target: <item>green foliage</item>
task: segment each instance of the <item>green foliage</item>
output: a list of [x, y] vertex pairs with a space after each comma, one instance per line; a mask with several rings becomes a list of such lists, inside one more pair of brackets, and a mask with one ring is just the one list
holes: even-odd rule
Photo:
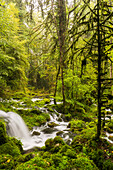
[[[0, 63], [1, 67], [0, 72], [0, 88], [2, 84], [3, 85], [7, 88], [8, 86], [13, 89], [18, 89], [16, 88], [22, 87], [22, 82], [25, 86], [26, 79], [25, 72], [25, 68], [28, 62], [27, 62], [25, 49], [24, 44], [25, 46], [25, 41], [23, 41], [18, 33], [19, 31], [19, 25], [18, 10], [13, 3], [9, 3], [11, 4], [5, 4], [0, 6], [0, 23], [1, 27], [0, 38]], [[2, 93], [4, 93], [4, 89], [3, 87]]]
[[0, 145], [5, 144], [7, 142], [6, 129], [5, 122], [4, 124], [1, 120], [0, 122]]

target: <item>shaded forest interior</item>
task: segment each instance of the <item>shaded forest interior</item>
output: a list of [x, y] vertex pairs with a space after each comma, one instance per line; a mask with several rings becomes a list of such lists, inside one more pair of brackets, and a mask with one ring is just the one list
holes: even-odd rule
[[[113, 130], [113, 122], [107, 110], [113, 111], [113, 39], [112, 41], [113, 33], [113, 4], [112, 0], [33, 0], [0, 0], [0, 96], [1, 100], [9, 100], [12, 98], [20, 98], [20, 96], [28, 102], [30, 107], [33, 106], [28, 99], [35, 96], [44, 97], [48, 100], [51, 96], [53, 98], [55, 107], [66, 116], [67, 121], [71, 121], [70, 126], [72, 132], [75, 131], [74, 119], [87, 122], [95, 121], [95, 137], [91, 142], [88, 137], [89, 150], [94, 147], [92, 141], [96, 141], [95, 145], [99, 148], [98, 153], [95, 151], [95, 155], [104, 155], [103, 157], [109, 162], [109, 168], [113, 167], [109, 161], [113, 161], [112, 148], [111, 144], [109, 148], [110, 156], [105, 158], [105, 151], [101, 151], [106, 149], [107, 144], [102, 141], [102, 136], [106, 130], [108, 131]], [[91, 164], [89, 167], [96, 169], [96, 165], [100, 170], [101, 167], [97, 160], [89, 153], [88, 148], [83, 152], [94, 161], [95, 165]], [[1, 110], [10, 111], [10, 106], [6, 105], [1, 102], [0, 106]], [[75, 159], [73, 150], [77, 144], [74, 139], [72, 143], [73, 149], [67, 148], [73, 152], [71, 156]], [[106, 126], [106, 117], [107, 116], [111, 119]], [[61, 105], [57, 106], [57, 101], [63, 101]], [[46, 161], [44, 166], [51, 166]], [[79, 145], [79, 148], [76, 152], [82, 151]], [[92, 128], [93, 125], [88, 125], [88, 128]], [[44, 150], [49, 152], [47, 148], [48, 144]], [[55, 140], [53, 140], [53, 145], [56, 145]], [[51, 154], [55, 152], [54, 148], [51, 152]], [[43, 159], [47, 157], [47, 155], [43, 155]], [[104, 169], [105, 165], [101, 168]]]

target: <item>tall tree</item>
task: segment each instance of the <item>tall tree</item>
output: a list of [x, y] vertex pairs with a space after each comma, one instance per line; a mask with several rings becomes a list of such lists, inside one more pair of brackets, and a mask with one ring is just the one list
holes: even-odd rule
[[[113, 12], [109, 9], [113, 7], [112, 6], [109, 2], [105, 2], [102, 0], [98, 0], [96, 4], [95, 5], [91, 5], [89, 0], [83, 0], [84, 3], [79, 7], [79, 11], [76, 13], [77, 21], [77, 25], [74, 25], [71, 30], [72, 36], [73, 37], [74, 35], [75, 40], [72, 44], [69, 49], [71, 49], [75, 43], [77, 44], [75, 49], [75, 53], [84, 57], [82, 61], [82, 66], [87, 64], [86, 60], [91, 60], [93, 63], [97, 71], [97, 86], [98, 106], [98, 119], [97, 132], [97, 136], [99, 139], [101, 132], [101, 118], [103, 113], [102, 110], [105, 110], [106, 107], [110, 107], [106, 104], [108, 103], [107, 98], [109, 94], [109, 81], [111, 81], [112, 80], [108, 78], [108, 69], [106, 69], [106, 63], [107, 63], [112, 61], [108, 54], [111, 54], [112, 44], [110, 40], [112, 36], [112, 24], [111, 19], [113, 15]], [[82, 39], [83, 39], [84, 43], [82, 47], [78, 46], [78, 42]], [[98, 62], [98, 66], [97, 68], [97, 64]]]
[[62, 83], [62, 87], [63, 103], [65, 108], [65, 91], [64, 87], [65, 89], [64, 84], [64, 72], [65, 66], [64, 64], [65, 60], [65, 56], [66, 40], [66, 23], [67, 25], [66, 20], [66, 13], [65, 0], [58, 0], [58, 18], [59, 22], [58, 27], [58, 37], [59, 41], [60, 57], [60, 61], [61, 75]]

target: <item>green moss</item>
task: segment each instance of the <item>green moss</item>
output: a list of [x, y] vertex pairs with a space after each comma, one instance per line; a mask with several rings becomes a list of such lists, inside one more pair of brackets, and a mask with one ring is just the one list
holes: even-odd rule
[[37, 170], [35, 169], [42, 170], [48, 168], [50, 166], [49, 162], [48, 162], [42, 158], [38, 156], [35, 156], [34, 158], [24, 163], [18, 164], [16, 168], [14, 169], [17, 170], [22, 170], [20, 169], [28, 170], [26, 169]]
[[77, 157], [75, 165], [77, 169], [82, 170], [98, 170], [98, 169], [92, 160], [90, 160], [87, 156], [82, 154], [78, 154]]
[[72, 119], [72, 115], [69, 113], [65, 115], [66, 120], [69, 121]]
[[54, 127], [59, 125], [54, 122], [51, 122], [49, 123], [48, 124], [49, 127]]
[[13, 142], [19, 149], [22, 154], [23, 152], [22, 142], [21, 141], [16, 139], [17, 138], [11, 137], [9, 137], [9, 141]]
[[16, 144], [12, 141], [10, 141], [6, 143], [1, 145], [0, 148], [0, 154], [8, 154], [13, 156], [17, 156], [21, 154], [20, 150], [19, 149], [17, 145], [16, 147]]
[[54, 153], [55, 152], [57, 152], [61, 149], [62, 145], [65, 145], [65, 143], [61, 137], [57, 136], [53, 139], [50, 139], [46, 140], [45, 145], [46, 149], [44, 150], [48, 151], [49, 150]]
[[14, 161], [11, 155], [7, 154], [3, 154], [1, 155], [0, 156], [0, 169], [10, 170], [14, 169], [15, 165]]
[[18, 112], [24, 120], [27, 125], [29, 128], [30, 129], [32, 129], [33, 126], [39, 126], [46, 123], [46, 122], [50, 120], [50, 117], [48, 113], [44, 113], [37, 109], [33, 109], [31, 110], [19, 110]]
[[88, 153], [88, 154], [90, 158], [90, 160], [91, 158], [100, 170], [103, 166], [104, 160], [104, 151], [100, 149], [96, 149], [98, 150], [91, 150], [93, 151]]
[[113, 163], [111, 159], [107, 159], [109, 160], [105, 160], [103, 163], [103, 170], [112, 170], [113, 168]]
[[32, 159], [35, 155], [31, 152], [31, 153], [26, 154], [22, 155], [19, 155], [16, 160], [17, 164], [18, 163], [22, 162], [20, 163], [26, 162]]
[[7, 138], [6, 131], [5, 123], [4, 123], [0, 121], [0, 145], [1, 145], [7, 142]]
[[86, 126], [84, 122], [85, 121], [75, 119], [71, 121], [70, 122], [70, 129], [71, 131], [76, 133], [76, 131], [80, 131], [84, 129]]

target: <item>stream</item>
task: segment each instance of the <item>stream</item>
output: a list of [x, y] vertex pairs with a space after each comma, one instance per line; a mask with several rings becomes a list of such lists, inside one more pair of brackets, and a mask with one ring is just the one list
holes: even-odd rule
[[[67, 144], [70, 144], [75, 135], [71, 132], [67, 126], [69, 122], [65, 122], [61, 117], [61, 113], [59, 113], [54, 109], [52, 114], [50, 114], [50, 121], [46, 122], [46, 124], [39, 127], [37, 126], [33, 127], [33, 130], [31, 131], [28, 130], [28, 128], [22, 118], [17, 113], [11, 112], [7, 112], [7, 113], [1, 110], [0, 111], [0, 118], [2, 118], [7, 122], [6, 131], [7, 129], [7, 134], [12, 137], [15, 137], [21, 141], [23, 145], [23, 149], [26, 151], [35, 147], [40, 147], [45, 146], [45, 141], [50, 138], [54, 138], [56, 136], [61, 136]], [[42, 108], [38, 108], [43, 112], [47, 112], [48, 114], [48, 110], [46, 107]], [[53, 127], [48, 126], [48, 123], [52, 123], [51, 122], [57, 124], [55, 125], [57, 126]], [[38, 98], [37, 98], [33, 98], [32, 101], [42, 100]], [[52, 98], [49, 104], [50, 105], [54, 104], [53, 103], [53, 99]], [[56, 103], [59, 104], [60, 104], [60, 102]], [[27, 109], [29, 108], [25, 108], [23, 109]], [[60, 121], [58, 121], [59, 119], [60, 117]], [[19, 109], [21, 108], [16, 108]]]
[[[9, 136], [14, 137], [20, 140], [21, 140], [24, 152], [25, 151], [29, 150], [35, 147], [42, 148], [40, 147], [45, 146], [45, 141], [50, 138], [54, 138], [54, 137], [58, 136], [62, 137], [65, 142], [70, 145], [73, 139], [76, 134], [74, 134], [70, 131], [69, 130], [68, 126], [69, 122], [65, 122], [61, 117], [62, 113], [57, 112], [54, 108], [52, 113], [51, 114], [48, 110], [47, 105], [53, 105], [54, 103], [52, 98], [50, 101], [50, 103], [43, 105], [45, 106], [40, 108], [36, 107], [38, 109], [42, 112], [49, 113], [50, 116], [50, 120], [45, 123], [47, 124], [42, 125], [39, 127], [37, 126], [33, 127], [32, 131], [29, 131], [29, 130], [24, 121], [20, 115], [14, 112], [7, 112], [7, 113], [1, 110], [0, 111], [0, 118], [2, 118], [4, 119], [6, 123], [6, 127], [7, 133]], [[110, 133], [106, 132], [106, 137], [101, 137], [105, 139], [109, 142], [113, 144], [113, 141], [109, 139], [109, 136], [113, 136], [113, 133]], [[18, 110], [23, 109], [27, 110], [32, 108], [27, 108], [21, 101], [21, 105], [25, 106], [20, 108], [16, 108], [13, 106], [11, 107]], [[109, 116], [108, 114], [105, 119], [108, 120], [110, 116], [112, 120], [113, 118], [113, 114], [112, 116], [111, 110], [106, 110], [109, 112]], [[44, 99], [36, 98], [32, 98], [32, 102], [43, 100]], [[53, 123], [56, 125], [54, 126], [50, 126], [49, 123]], [[15, 102], [18, 102], [18, 100], [15, 100], [11, 99]], [[60, 104], [62, 102], [57, 102], [57, 104]]]

